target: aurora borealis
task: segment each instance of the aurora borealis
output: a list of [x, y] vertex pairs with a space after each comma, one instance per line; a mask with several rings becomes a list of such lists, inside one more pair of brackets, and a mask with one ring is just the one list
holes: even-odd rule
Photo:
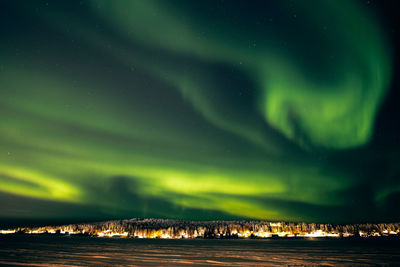
[[139, 217], [202, 220], [246, 218], [330, 223], [399, 220], [400, 216], [392, 211], [400, 203], [399, 154], [397, 106], [390, 96], [396, 96], [396, 42], [381, 9], [375, 2], [342, 0], [310, 1], [216, 1], [94, 0], [90, 1], [1, 1], [0, 84], [0, 220], [89, 220]]

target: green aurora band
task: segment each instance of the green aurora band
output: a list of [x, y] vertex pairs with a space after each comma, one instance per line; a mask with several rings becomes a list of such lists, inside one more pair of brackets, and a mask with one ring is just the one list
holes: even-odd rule
[[[250, 218], [276, 220], [335, 221], [360, 220], [371, 203], [378, 206], [391, 194], [400, 190], [400, 185], [370, 187], [371, 194], [365, 197], [357, 194], [365, 184], [364, 175], [368, 172], [350, 168], [338, 157], [350, 158], [351, 151], [362, 150], [371, 139], [378, 110], [389, 88], [392, 66], [389, 43], [374, 14], [356, 1], [270, 1], [258, 2], [234, 1], [222, 3], [215, 1], [94, 0], [85, 2], [61, 1], [47, 3], [38, 1], [11, 1], [2, 3], [2, 41], [0, 45], [0, 188], [3, 200], [13, 204], [0, 207], [0, 218], [56, 218], [79, 219], [142, 217], [202, 219]], [[380, 214], [372, 209], [369, 219], [377, 219]], [[360, 204], [356, 198], [368, 201], [355, 212]]]

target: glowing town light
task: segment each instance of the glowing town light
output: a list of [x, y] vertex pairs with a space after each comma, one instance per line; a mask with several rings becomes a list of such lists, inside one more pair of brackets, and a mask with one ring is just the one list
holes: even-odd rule
[[13, 234], [17, 231], [14, 230], [0, 230], [0, 234]]

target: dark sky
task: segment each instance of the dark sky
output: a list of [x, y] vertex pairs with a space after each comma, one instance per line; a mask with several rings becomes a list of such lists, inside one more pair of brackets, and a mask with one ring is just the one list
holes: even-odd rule
[[139, 217], [186, 219], [257, 219], [335, 223], [399, 221], [397, 209], [400, 203], [399, 66], [399, 4], [395, 1], [310, 0], [306, 1], [187, 1], [179, 0], [161, 1], [96, 0], [92, 1], [0, 1], [0, 223], [63, 222]]

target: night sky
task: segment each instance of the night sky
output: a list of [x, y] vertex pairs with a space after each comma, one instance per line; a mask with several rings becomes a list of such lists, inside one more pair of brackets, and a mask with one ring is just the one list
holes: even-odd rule
[[30, 222], [83, 221], [138, 217], [204, 220], [225, 219], [256, 219], [336, 223], [400, 221], [400, 186], [399, 38], [400, 30], [396, 17], [400, 9], [396, 1], [305, 0], [249, 1], [208, 0], [204, 1], [103, 0], [85, 1], [13, 1], [0, 1], [0, 222], [26, 223]]

